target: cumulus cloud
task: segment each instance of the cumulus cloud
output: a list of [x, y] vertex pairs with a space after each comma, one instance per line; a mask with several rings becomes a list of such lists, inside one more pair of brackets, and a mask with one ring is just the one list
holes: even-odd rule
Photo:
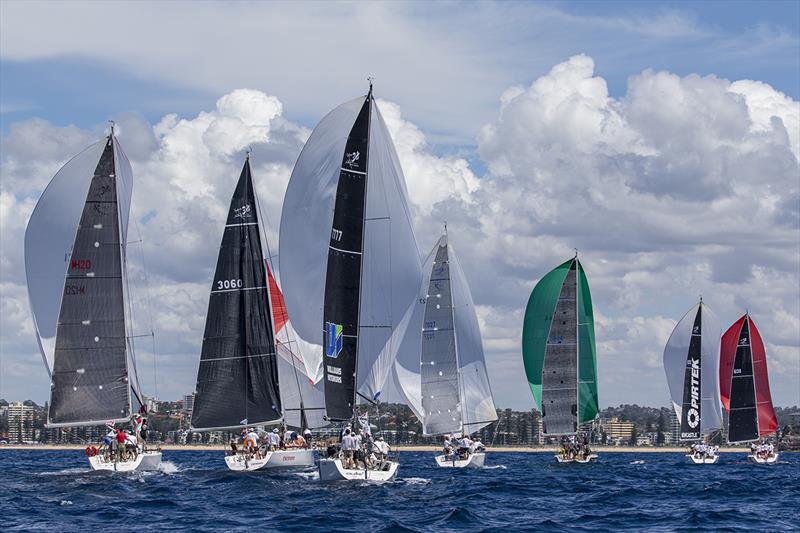
[[776, 397], [792, 403], [798, 400], [797, 378], [800, 354], [798, 263], [798, 144], [800, 104], [766, 84], [747, 80], [733, 82], [712, 76], [685, 75], [646, 70], [630, 78], [626, 96], [611, 97], [591, 58], [579, 54], [556, 66], [527, 87], [512, 87], [502, 95], [498, 117], [481, 131], [479, 149], [491, 172], [479, 191], [484, 238], [470, 251], [496, 271], [519, 277], [520, 284], [499, 283], [491, 300], [497, 305], [514, 300], [527, 275], [529, 285], [569, 254], [569, 247], [579, 248], [593, 288], [598, 319], [598, 357], [610, 402], [626, 401], [613, 382], [623, 375], [634, 381], [636, 371], [654, 380], [641, 391], [663, 384], [660, 374], [646, 368], [658, 366], [658, 356], [671, 327], [701, 292], [729, 325], [747, 308], [765, 325], [776, 347], [774, 370], [793, 368], [793, 377], [774, 376]]
[[[749, 308], [767, 341], [775, 400], [782, 404], [798, 402], [797, 376], [800, 369], [800, 314], [798, 228], [798, 103], [764, 83], [645, 70], [631, 77], [625, 96], [612, 97], [589, 56], [575, 55], [526, 86], [511, 86], [501, 95], [496, 118], [481, 130], [477, 147], [488, 171], [481, 176], [461, 157], [436, 155], [427, 135], [391, 102], [379, 101], [407, 178], [422, 253], [427, 253], [446, 219], [477, 305], [490, 374], [498, 405], [525, 408], [532, 406], [520, 359], [521, 322], [528, 296], [537, 279], [578, 250], [592, 286], [596, 316], [601, 403], [667, 404], [667, 389], [660, 366], [661, 351], [672, 327], [701, 293], [727, 326]], [[135, 175], [134, 228], [143, 238], [131, 251], [131, 274], [140, 287], [145, 283], [140, 257], [147, 261], [162, 397], [175, 397], [193, 388], [211, 277], [228, 202], [248, 146], [273, 255], [282, 199], [294, 161], [310, 130], [284, 118], [281, 100], [257, 90], [239, 89], [221, 96], [214, 107], [186, 118], [170, 113], [152, 125], [136, 112], [117, 116], [119, 138], [132, 162]], [[90, 131], [34, 120], [13, 124], [4, 137], [0, 196], [3, 248], [1, 289], [3, 298], [0, 339], [5, 357], [3, 387], [16, 377], [27, 383], [42, 371], [29, 321], [21, 265], [23, 226], [42, 188], [59, 165], [102, 133], [103, 124]], [[142, 341], [140, 351], [145, 382], [153, 361], [153, 348]], [[46, 395], [44, 375], [36, 386]]]

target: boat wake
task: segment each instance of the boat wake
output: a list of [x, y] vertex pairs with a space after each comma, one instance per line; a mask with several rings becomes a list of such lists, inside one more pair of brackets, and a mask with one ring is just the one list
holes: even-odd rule
[[90, 472], [90, 470], [83, 468], [69, 468], [56, 471], [51, 471], [39, 472], [34, 475], [41, 476], [60, 476], [80, 474], [86, 474]]
[[396, 483], [400, 483], [410, 485], [427, 485], [431, 483], [431, 480], [426, 478], [412, 477], [406, 478], [399, 478], [395, 480]]
[[316, 471], [304, 471], [292, 472], [291, 474], [302, 478], [308, 480], [314, 480], [319, 479], [319, 472], [315, 470]]
[[162, 461], [159, 466], [158, 472], [169, 475], [175, 474], [181, 472], [181, 468], [177, 465], [170, 461]]
[[493, 465], [489, 466], [485, 466], [481, 467], [481, 469], [486, 470], [505, 470], [508, 468], [504, 465]]

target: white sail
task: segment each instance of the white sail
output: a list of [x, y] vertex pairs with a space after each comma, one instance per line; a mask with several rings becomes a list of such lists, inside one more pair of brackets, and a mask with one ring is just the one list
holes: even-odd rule
[[463, 417], [464, 431], [468, 433], [474, 432], [497, 420], [496, 408], [494, 403], [487, 372], [480, 330], [475, 307], [469, 286], [457, 255], [452, 246], [448, 245], [455, 326], [463, 394]]
[[[363, 396], [374, 399], [379, 397], [397, 352], [410, 347], [406, 326], [410, 321], [409, 311], [415, 298], [421, 273], [419, 254], [413, 231], [404, 177], [387, 128], [373, 99], [369, 135], [369, 175], [367, 190], [361, 283], [359, 349], [356, 388]], [[317, 125], [302, 151], [294, 168], [284, 200], [280, 229], [280, 268], [287, 309], [297, 333], [308, 342], [323, 346], [323, 311], [328, 255], [337, 186], [347, 137], [364, 102], [364, 96], [338, 106]]]
[[664, 349], [663, 362], [673, 407], [679, 421], [683, 420], [683, 406], [685, 399], [685, 389], [692, 386], [686, 383], [687, 375], [687, 361], [698, 311], [701, 311], [700, 357], [700, 420], [699, 433], [705, 435], [722, 427], [722, 414], [719, 387], [719, 362], [721, 327], [718, 319], [712, 311], [701, 301], [690, 309], [676, 325]]
[[278, 361], [278, 378], [280, 385], [280, 392], [284, 418], [284, 422], [291, 427], [302, 427], [301, 406], [304, 410], [307, 427], [314, 428], [321, 428], [327, 426], [328, 422], [324, 419], [324, 393], [322, 381], [315, 382], [305, 373], [305, 363], [294, 347], [290, 349], [291, 343], [285, 344], [279, 341], [277, 345]]
[[52, 373], [56, 330], [62, 295], [64, 288], [64, 281], [75, 236], [93, 173], [108, 140], [103, 138], [81, 152], [66, 163], [54, 176], [43, 192], [34, 209], [26, 227], [24, 249], [27, 285], [30, 304], [40, 348], [48, 373]]
[[[425, 360], [421, 360], [421, 351], [404, 351], [399, 354], [393, 366], [393, 376], [396, 387], [415, 414], [423, 423], [423, 430], [426, 435], [443, 434], [453, 432], [472, 433], [495, 421], [497, 417], [487, 373], [479, 326], [475, 308], [466, 278], [452, 246], [445, 235], [437, 241], [423, 266], [423, 275], [410, 328], [422, 334], [421, 347], [427, 342], [429, 346], [423, 349]], [[439, 304], [442, 309], [452, 309], [451, 318], [435, 324], [427, 324], [426, 307]], [[448, 266], [439, 273], [447, 278], [437, 293], [431, 293], [433, 275], [436, 270], [437, 251], [439, 259], [448, 261]], [[457, 396], [455, 406], [460, 412], [447, 414], [454, 409], [453, 394]], [[457, 363], [456, 376], [452, 375], [452, 362]], [[431, 365], [424, 368], [425, 381], [423, 386], [423, 365]], [[428, 315], [438, 312], [430, 308]], [[442, 398], [435, 397], [440, 393], [445, 393]], [[428, 392], [423, 400], [423, 390]]]

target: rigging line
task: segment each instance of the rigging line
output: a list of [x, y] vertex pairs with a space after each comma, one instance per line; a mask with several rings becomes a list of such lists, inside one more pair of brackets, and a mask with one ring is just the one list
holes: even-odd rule
[[[151, 351], [153, 359], [153, 370], [154, 398], [158, 399], [157, 378], [157, 362], [156, 345], [154, 331], [154, 324], [152, 314], [152, 302], [148, 271], [146, 265], [143, 245], [139, 249], [140, 257], [142, 264], [142, 274], [144, 282], [145, 297], [147, 318], [150, 329], [150, 334], [152, 341]], [[134, 215], [133, 219], [135, 231], [139, 237], [139, 243], [144, 243], [137, 217]], [[133, 204], [133, 197], [131, 194], [131, 203]], [[127, 158], [123, 150], [123, 155]], [[133, 211], [133, 206], [131, 206], [131, 211]], [[137, 373], [137, 382], [138, 380], [138, 371]]]

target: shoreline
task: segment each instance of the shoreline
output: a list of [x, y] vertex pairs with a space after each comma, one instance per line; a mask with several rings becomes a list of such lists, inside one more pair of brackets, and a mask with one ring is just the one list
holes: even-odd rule
[[[643, 447], [621, 446], [598, 446], [592, 448], [594, 452], [603, 453], [686, 453], [689, 447]], [[86, 446], [79, 444], [9, 444], [0, 446], [0, 450], [61, 451], [83, 451]], [[501, 447], [487, 447], [487, 451], [491, 453], [556, 453], [559, 448], [551, 446], [534, 447], [514, 446], [505, 446]], [[185, 445], [165, 444], [160, 446], [162, 451], [209, 451], [222, 452], [228, 450], [228, 446], [218, 445]], [[415, 445], [394, 446], [393, 451], [408, 452], [438, 452], [441, 448], [437, 446]], [[749, 448], [743, 447], [720, 447], [720, 453], [749, 453]]]

